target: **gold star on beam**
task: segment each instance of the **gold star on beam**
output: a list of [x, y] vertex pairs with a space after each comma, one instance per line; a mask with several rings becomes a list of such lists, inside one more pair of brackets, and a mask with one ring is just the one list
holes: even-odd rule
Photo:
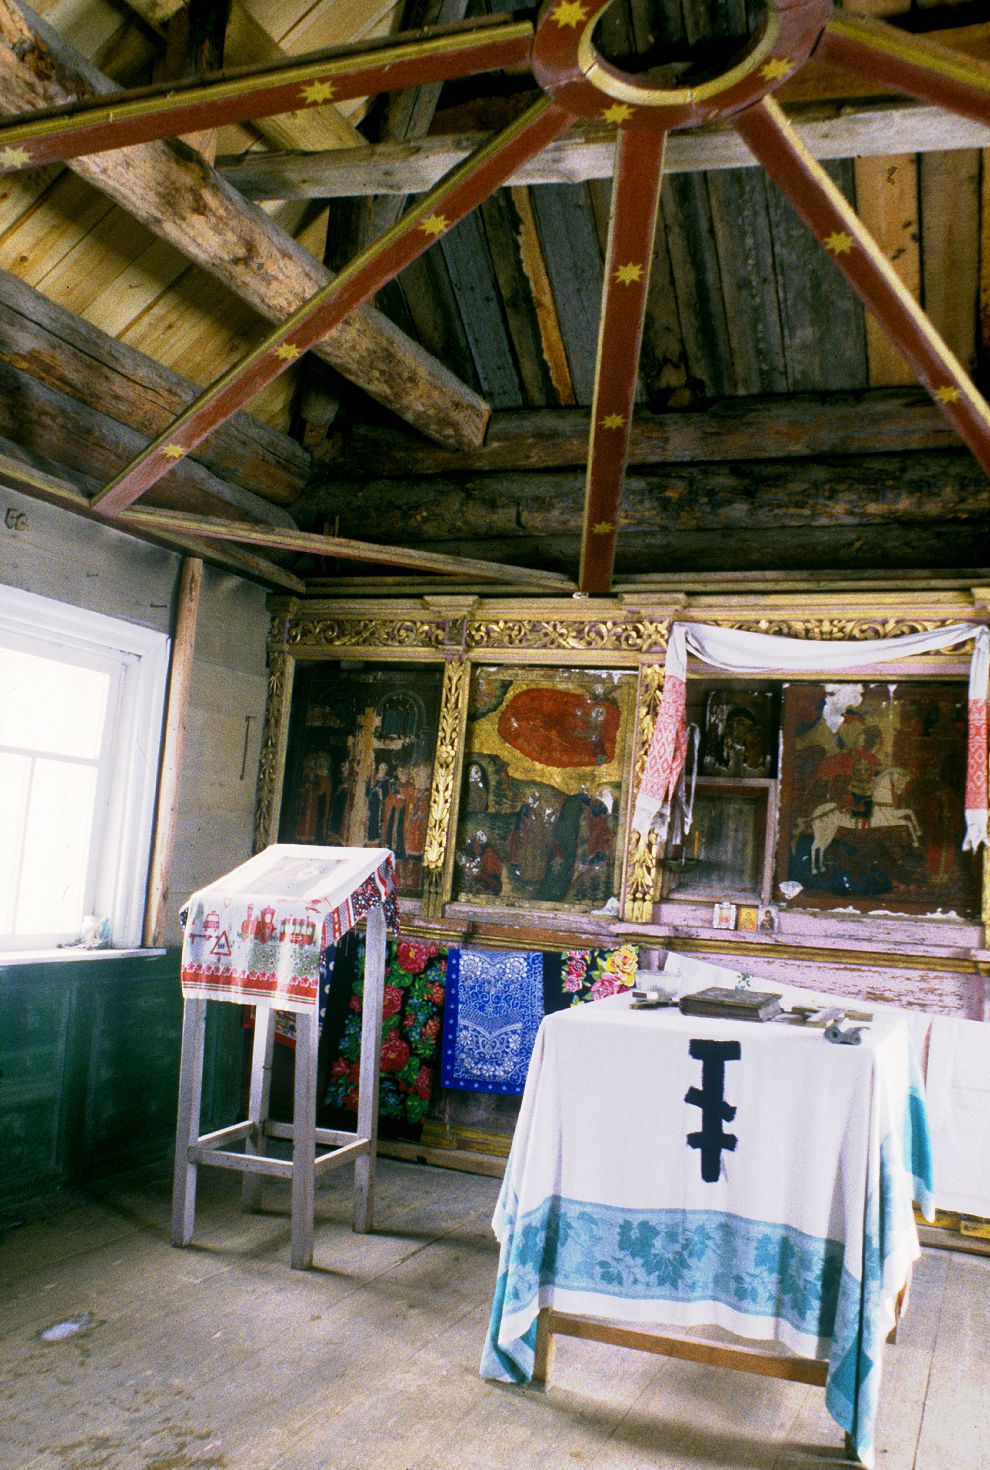
[[560, 27], [577, 27], [587, 18], [588, 12], [586, 6], [578, 0], [563, 0], [552, 13], [552, 18]]
[[615, 125], [619, 125], [628, 120], [635, 114], [633, 108], [625, 104], [615, 103], [602, 112], [602, 120]]
[[612, 413], [604, 416], [600, 421], [600, 425], [603, 429], [610, 430], [615, 430], [623, 428], [626, 423], [626, 419], [624, 415], [617, 413]]
[[432, 214], [427, 218], [420, 222], [419, 228], [428, 235], [436, 237], [443, 233], [449, 226], [449, 222], [445, 215]]
[[614, 273], [615, 278], [620, 284], [628, 285], [641, 282], [643, 274], [643, 265], [630, 262], [617, 267]]
[[836, 256], [851, 252], [854, 242], [850, 235], [844, 231], [834, 231], [824, 239], [825, 248]]
[[615, 529], [612, 523], [605, 521], [593, 524], [592, 529], [592, 535], [608, 535]]
[[787, 58], [773, 57], [761, 69], [761, 74], [763, 78], [769, 81], [777, 80], [788, 74], [792, 67], [792, 63]]
[[31, 162], [31, 155], [23, 148], [8, 146], [0, 150], [0, 167], [14, 169], [23, 167]]
[[310, 82], [301, 88], [301, 97], [304, 102], [312, 104], [330, 101], [333, 97], [336, 89], [333, 81], [326, 80]]
[[937, 401], [944, 404], [960, 402], [961, 395], [959, 387], [955, 385], [945, 385], [940, 387], [936, 390], [934, 395]]
[[291, 342], [285, 342], [278, 347], [275, 351], [275, 356], [281, 360], [291, 362], [298, 358], [301, 354], [301, 349]]
[[161, 452], [167, 459], [177, 460], [185, 455], [186, 451], [184, 447], [176, 443], [171, 443], [166, 445], [162, 448]]

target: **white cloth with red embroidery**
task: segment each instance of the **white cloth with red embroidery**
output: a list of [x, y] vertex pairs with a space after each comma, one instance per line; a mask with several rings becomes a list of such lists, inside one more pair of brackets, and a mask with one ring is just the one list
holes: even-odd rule
[[686, 754], [686, 682], [688, 653], [714, 667], [738, 673], [815, 672], [863, 672], [883, 663], [948, 648], [971, 639], [975, 640], [970, 669], [967, 779], [965, 799], [966, 833], [962, 849], [974, 851], [988, 843], [988, 674], [990, 670], [990, 631], [984, 626], [960, 622], [936, 630], [883, 639], [848, 641], [803, 640], [688, 622], [673, 624], [667, 649], [665, 681], [660, 710], [635, 805], [633, 826], [643, 834], [656, 822], [662, 837], [666, 835], [671, 803], [680, 779]]
[[275, 844], [191, 896], [181, 911], [184, 933], [181, 974], [182, 992], [186, 998], [215, 999], [252, 1004], [263, 1001], [285, 1011], [306, 1011], [318, 1007], [320, 955], [374, 908], [383, 905], [388, 926], [397, 928], [394, 856], [387, 848], [324, 848], [305, 844]]

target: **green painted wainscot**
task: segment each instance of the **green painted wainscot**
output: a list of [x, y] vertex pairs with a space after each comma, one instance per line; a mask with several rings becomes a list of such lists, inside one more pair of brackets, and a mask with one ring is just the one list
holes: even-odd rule
[[[120, 953], [100, 952], [18, 962], [0, 961], [0, 1209], [132, 1167], [166, 1163], [174, 1147], [182, 1006], [179, 977], [180, 949]], [[203, 1131], [235, 1122], [239, 1114], [243, 1043], [241, 1006], [208, 1006], [203, 1105]]]

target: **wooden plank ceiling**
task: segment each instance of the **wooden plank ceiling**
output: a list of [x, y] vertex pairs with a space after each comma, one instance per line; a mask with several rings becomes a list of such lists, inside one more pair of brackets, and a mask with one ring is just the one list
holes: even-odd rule
[[[838, 28], [826, 59], [819, 53], [785, 79], [774, 98], [825, 171], [836, 236], [867, 229], [879, 249], [872, 269], [916, 337], [917, 302], [959, 366], [930, 346], [925, 392], [905, 354], [843, 279], [843, 252], [824, 249], [773, 180], [781, 147], [773, 123], [620, 134], [630, 143], [616, 173], [616, 122], [524, 120], [541, 96], [527, 57], [536, 11], [477, 0], [39, 0], [37, 15], [0, 0], [0, 111], [18, 115], [104, 93], [226, 69], [275, 67], [312, 52], [361, 42], [360, 55], [399, 33], [496, 15], [489, 36], [505, 38], [494, 69], [461, 78], [432, 61], [434, 79], [380, 95], [199, 129], [179, 144], [153, 140], [9, 172], [0, 179], [0, 482], [90, 514], [117, 514], [135, 530], [288, 587], [347, 585], [376, 573], [539, 588], [603, 591], [632, 577], [773, 571], [974, 571], [990, 563], [985, 404], [969, 401], [968, 377], [985, 393], [990, 365], [990, 34], [983, 3], [850, 0], [835, 15], [881, 20], [952, 49], [935, 101], [881, 83], [886, 61], [853, 71]], [[361, 306], [299, 353], [283, 334], [278, 373], [171, 465], [129, 512], [135, 464], [188, 417], [202, 389], [230, 380], [320, 293], [333, 300], [332, 279], [498, 128], [544, 129], [533, 157], [523, 147], [500, 188], [465, 184], [465, 212]], [[670, 87], [723, 68], [764, 16], [762, 0], [615, 0], [600, 19], [594, 44], [623, 73]], [[640, 316], [621, 284], [605, 294], [614, 309], [601, 328], [603, 288], [626, 271], [625, 286], [648, 282]], [[630, 439], [620, 449], [590, 426], [608, 419]], [[628, 395], [630, 413], [607, 409], [603, 391]], [[663, 155], [658, 215], [646, 206]], [[593, 529], [609, 544], [595, 567]], [[13, 162], [22, 137], [0, 137]]]

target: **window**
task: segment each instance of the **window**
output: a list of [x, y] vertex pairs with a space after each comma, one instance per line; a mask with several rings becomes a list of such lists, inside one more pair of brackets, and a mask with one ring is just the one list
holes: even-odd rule
[[76, 939], [85, 914], [107, 919], [115, 947], [139, 945], [153, 816], [168, 652], [167, 636], [100, 614], [83, 611], [31, 594], [0, 587], [0, 781], [4, 795], [4, 819], [0, 826], [0, 949], [43, 948]]

